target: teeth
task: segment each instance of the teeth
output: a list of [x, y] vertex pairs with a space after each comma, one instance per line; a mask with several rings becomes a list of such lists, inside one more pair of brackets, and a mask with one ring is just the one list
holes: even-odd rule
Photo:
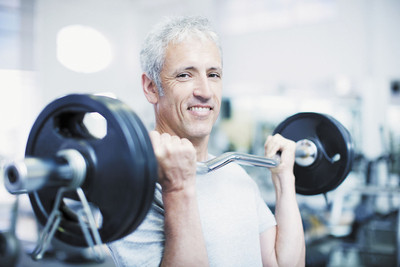
[[201, 112], [202, 111], [207, 111], [211, 109], [207, 107], [191, 107], [190, 110], [193, 111], [197, 111]]

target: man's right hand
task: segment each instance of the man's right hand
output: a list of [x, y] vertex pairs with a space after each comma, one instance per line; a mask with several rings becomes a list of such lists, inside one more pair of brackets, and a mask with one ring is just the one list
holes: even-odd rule
[[156, 131], [151, 131], [150, 136], [156, 158], [158, 162], [159, 169], [158, 170], [159, 179], [158, 181], [162, 188], [163, 193], [167, 193], [171, 192], [180, 191], [186, 188], [195, 188], [196, 170], [196, 150], [190, 141], [185, 138], [180, 138], [177, 136], [172, 136], [166, 133], [161, 134]]
[[195, 263], [199, 266], [208, 266], [208, 258], [200, 218], [196, 193], [196, 151], [193, 145], [189, 140], [165, 133], [161, 134], [156, 131], [151, 131], [150, 136], [156, 157], [158, 161], [159, 171], [159, 182], [162, 188], [162, 197], [164, 209], [164, 221], [165, 247], [163, 257], [160, 266], [189, 266]]

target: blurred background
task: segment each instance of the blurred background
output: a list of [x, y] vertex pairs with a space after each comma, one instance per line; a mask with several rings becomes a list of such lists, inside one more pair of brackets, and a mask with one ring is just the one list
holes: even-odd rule
[[[216, 155], [232, 150], [262, 155], [264, 140], [280, 122], [294, 113], [308, 111], [329, 114], [342, 123], [352, 134], [357, 156], [348, 178], [335, 190], [324, 196], [298, 196], [306, 233], [308, 266], [396, 266], [400, 257], [399, 208], [400, 146], [400, 0], [205, 0], [201, 1], [161, 0], [0, 0], [0, 161], [23, 157], [28, 134], [35, 119], [46, 104], [63, 95], [74, 93], [110, 93], [128, 104], [142, 119], [150, 130], [154, 124], [152, 107], [143, 96], [140, 76], [139, 51], [146, 34], [162, 17], [173, 15], [202, 15], [209, 18], [220, 36], [223, 49], [224, 73], [223, 109], [210, 140], [210, 152]], [[28, 200], [20, 197], [17, 236], [26, 244], [24, 250], [28, 251], [37, 238], [37, 226]], [[10, 227], [10, 214], [15, 198], [0, 185], [0, 231]], [[264, 199], [273, 209], [274, 203], [274, 192], [272, 184], [263, 170], [249, 168], [249, 172], [260, 185]], [[63, 267], [72, 264], [56, 259]]]

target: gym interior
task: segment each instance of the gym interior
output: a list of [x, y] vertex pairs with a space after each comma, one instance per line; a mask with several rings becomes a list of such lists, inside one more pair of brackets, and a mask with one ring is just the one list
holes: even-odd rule
[[[338, 160], [348, 168], [327, 192], [298, 193], [297, 197], [304, 227], [306, 246], [306, 266], [400, 266], [400, 33], [400, 0], [292, 0], [286, 1], [264, 0], [209, 0], [197, 1], [167, 0], [84, 0], [76, 1], [54, 0], [0, 0], [0, 162], [2, 174], [9, 161], [24, 158], [28, 137], [34, 122], [46, 105], [56, 99], [69, 94], [100, 94], [119, 99], [128, 105], [140, 118], [148, 130], [154, 127], [153, 109], [142, 93], [139, 55], [141, 44], [150, 28], [163, 17], [175, 15], [200, 15], [209, 18], [219, 35], [223, 52], [224, 73], [221, 112], [210, 137], [209, 152], [215, 156], [230, 151], [263, 156], [265, 138], [272, 133], [281, 122], [294, 114], [303, 112], [325, 114], [341, 124], [350, 133], [345, 139], [346, 149], [351, 149], [349, 158]], [[16, 242], [12, 248], [6, 247], [5, 234], [2, 240], [0, 257], [14, 256], [15, 261], [6, 266], [115, 266], [105, 246], [100, 244], [105, 255], [100, 263], [93, 247], [76, 247], [53, 238], [41, 260], [32, 260], [30, 255], [36, 248], [44, 229], [32, 209], [31, 200], [27, 194], [12, 194], [4, 187], [4, 175], [0, 177], [0, 232], [11, 234]], [[275, 191], [268, 171], [261, 167], [244, 166], [260, 187], [262, 197], [273, 211], [275, 203]], [[94, 117], [90, 126], [101, 135], [102, 125], [101, 119]], [[325, 179], [326, 170], [320, 170], [320, 179]]]

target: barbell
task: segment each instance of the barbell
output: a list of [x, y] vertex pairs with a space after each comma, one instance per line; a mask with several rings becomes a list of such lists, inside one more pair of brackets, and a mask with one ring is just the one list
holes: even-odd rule
[[[39, 222], [45, 226], [46, 235], [53, 236], [73, 246], [89, 246], [91, 242], [102, 242], [106, 243], [122, 238], [135, 230], [145, 217], [151, 205], [157, 180], [157, 163], [147, 130], [137, 115], [125, 104], [119, 100], [103, 96], [84, 94], [71, 94], [55, 100], [45, 107], [36, 120], [29, 135], [24, 159], [10, 163], [4, 168], [4, 183], [8, 191], [13, 194], [28, 193], [33, 210]], [[296, 178], [296, 191], [301, 194], [310, 195], [325, 193], [336, 188], [346, 177], [351, 169], [353, 158], [353, 144], [350, 134], [343, 125], [330, 116], [317, 113], [299, 113], [288, 118], [278, 125], [274, 132], [296, 142], [296, 157], [294, 171]], [[279, 159], [271, 159], [259, 156], [233, 152], [227, 152], [208, 161], [197, 163], [197, 174], [204, 174], [217, 169], [233, 161], [263, 167], [276, 167], [279, 163]], [[102, 136], [95, 136], [83, 122], [88, 114], [99, 114], [106, 120], [106, 133]], [[47, 241], [45, 236], [39, 243], [38, 249], [43, 250]], [[82, 209], [87, 216], [82, 218]]]

